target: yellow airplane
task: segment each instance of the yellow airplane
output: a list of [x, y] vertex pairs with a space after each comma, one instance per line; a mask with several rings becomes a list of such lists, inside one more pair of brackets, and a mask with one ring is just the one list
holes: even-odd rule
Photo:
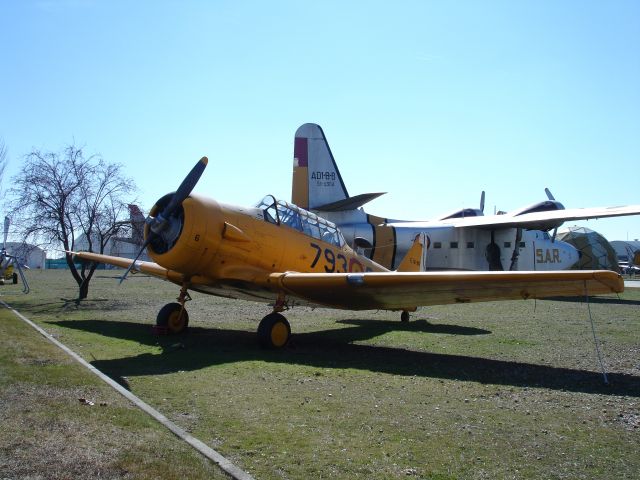
[[[255, 207], [244, 208], [219, 203], [212, 199], [191, 193], [208, 163], [204, 156], [186, 177], [176, 192], [162, 197], [151, 210], [144, 229], [145, 242], [135, 260], [86, 252], [68, 252], [81, 259], [127, 268], [122, 280], [132, 271], [145, 273], [172, 282], [181, 287], [178, 302], [165, 305], [158, 314], [156, 324], [170, 333], [180, 333], [188, 326], [188, 314], [183, 305], [189, 300], [189, 290], [225, 297], [272, 303], [273, 310], [260, 321], [257, 333], [261, 345], [268, 348], [284, 347], [292, 334], [290, 325], [281, 312], [296, 305], [312, 305], [351, 310], [375, 309], [401, 311], [401, 320], [409, 321], [409, 314], [419, 306], [499, 300], [538, 298], [562, 295], [578, 295], [623, 292], [623, 282], [619, 274], [609, 271], [512, 272], [423, 272], [426, 236], [418, 235], [396, 271], [391, 271], [350, 249], [335, 224], [287, 202], [267, 196]], [[145, 247], [153, 262], [137, 261]]]

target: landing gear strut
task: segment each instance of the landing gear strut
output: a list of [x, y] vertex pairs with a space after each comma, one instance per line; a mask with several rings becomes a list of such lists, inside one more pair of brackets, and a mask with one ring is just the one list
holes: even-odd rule
[[167, 333], [172, 334], [178, 334], [183, 332], [188, 328], [189, 317], [184, 305], [187, 301], [191, 300], [186, 285], [181, 288], [179, 297], [177, 299], [179, 303], [173, 302], [165, 305], [159, 312], [157, 316], [156, 322], [156, 326], [166, 329]]

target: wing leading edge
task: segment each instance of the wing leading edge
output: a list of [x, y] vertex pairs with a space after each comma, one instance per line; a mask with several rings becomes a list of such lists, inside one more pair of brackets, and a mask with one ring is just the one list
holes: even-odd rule
[[592, 271], [524, 272], [424, 272], [415, 273], [384, 272], [349, 274], [275, 273], [270, 276], [270, 283], [291, 295], [322, 305], [353, 310], [376, 309], [400, 310], [432, 305], [516, 299], [541, 298], [557, 296], [574, 296], [623, 292], [624, 284], [621, 276], [613, 271]]
[[[136, 261], [132, 271], [133, 273], [140, 272], [144, 273], [166, 280], [181, 283], [184, 276], [178, 272], [171, 271], [153, 262], [140, 261]], [[87, 261], [112, 265], [126, 269], [130, 267], [133, 262], [133, 259], [94, 253], [88, 252], [69, 252], [76, 258]]]

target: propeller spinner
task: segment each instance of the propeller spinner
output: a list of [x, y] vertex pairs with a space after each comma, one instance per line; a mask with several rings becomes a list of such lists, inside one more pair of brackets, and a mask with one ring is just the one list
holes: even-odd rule
[[120, 283], [125, 280], [128, 275], [143, 252], [153, 240], [161, 235], [169, 226], [172, 219], [178, 210], [182, 203], [191, 193], [206, 168], [208, 161], [207, 157], [202, 157], [187, 175], [171, 198], [169, 202], [159, 214], [154, 217], [148, 215], [146, 222], [149, 226], [147, 238], [132, 263], [121, 278]]

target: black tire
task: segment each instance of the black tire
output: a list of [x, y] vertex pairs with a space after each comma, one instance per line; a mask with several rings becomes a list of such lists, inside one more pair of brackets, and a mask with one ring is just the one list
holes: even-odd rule
[[259, 342], [261, 347], [269, 349], [277, 349], [285, 347], [289, 341], [291, 333], [290, 325], [284, 316], [276, 312], [274, 312], [264, 317], [259, 324], [257, 332]]
[[401, 314], [401, 318], [400, 318], [403, 323], [409, 322], [410, 317], [410, 313], [407, 311], [403, 311]]
[[17, 284], [18, 282], [18, 275], [17, 273], [13, 273], [12, 278], [13, 284]]
[[189, 318], [187, 311], [183, 308], [181, 304], [173, 302], [165, 305], [158, 313], [156, 321], [156, 325], [162, 327], [166, 327], [169, 333], [174, 334], [178, 334], [183, 332], [188, 328]]

